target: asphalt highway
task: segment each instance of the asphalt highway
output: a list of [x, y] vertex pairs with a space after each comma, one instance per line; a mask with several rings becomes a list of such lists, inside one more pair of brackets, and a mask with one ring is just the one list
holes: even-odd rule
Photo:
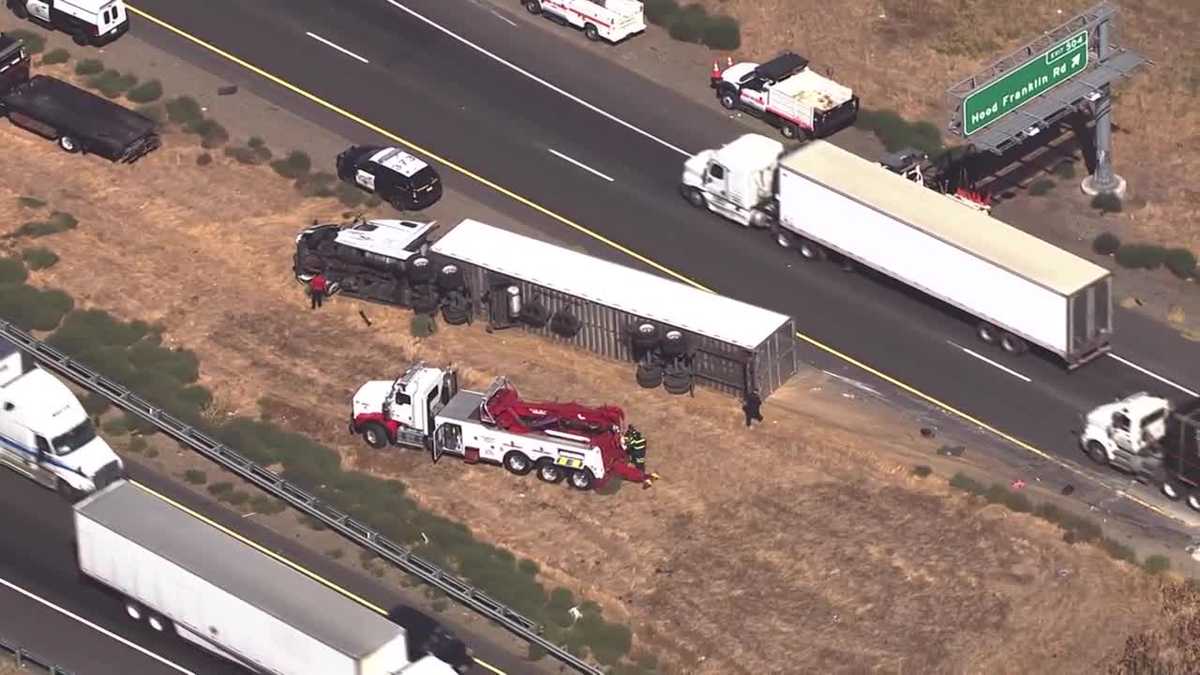
[[[0, 526], [8, 535], [0, 539], [0, 633], [78, 675], [184, 673], [223, 675], [243, 674], [247, 671], [171, 635], [162, 635], [126, 617], [121, 600], [100, 586], [81, 577], [74, 556], [71, 506], [54, 492], [0, 466]], [[300, 565], [341, 588], [389, 610], [407, 600], [388, 586], [349, 570], [319, 554], [207, 499], [200, 499], [171, 480], [128, 461], [133, 479]], [[541, 671], [512, 653], [517, 649], [482, 637], [452, 618], [457, 610], [435, 617], [475, 650], [475, 656], [499, 671], [477, 666], [472, 672], [481, 675], [500, 672], [512, 675]], [[84, 620], [154, 654], [149, 656], [85, 624]], [[17, 592], [3, 582], [16, 586], [63, 610], [59, 611]], [[66, 616], [63, 611], [73, 613], [78, 619]]]

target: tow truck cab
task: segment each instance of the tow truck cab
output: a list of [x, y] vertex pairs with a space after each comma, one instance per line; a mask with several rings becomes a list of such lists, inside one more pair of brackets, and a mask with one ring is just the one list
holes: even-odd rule
[[7, 6], [18, 17], [47, 28], [60, 30], [71, 35], [75, 43], [82, 46], [87, 45], [102, 46], [112, 42], [129, 30], [129, 20], [123, 0], [7, 0]]

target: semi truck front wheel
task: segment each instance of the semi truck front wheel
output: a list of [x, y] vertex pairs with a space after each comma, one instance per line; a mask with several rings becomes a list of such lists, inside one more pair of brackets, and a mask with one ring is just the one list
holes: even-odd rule
[[1108, 462], [1107, 454], [1104, 446], [1099, 442], [1094, 440], [1087, 443], [1086, 448], [1088, 456], [1095, 462], [1102, 465], [1106, 465]]
[[361, 433], [365, 442], [371, 447], [377, 449], [382, 449], [388, 445], [388, 436], [386, 430], [381, 424], [374, 422], [370, 422], [361, 426]]
[[75, 153], [79, 151], [79, 147], [77, 141], [72, 137], [68, 135], [63, 135], [58, 138], [58, 144], [63, 151], [70, 153]]
[[702, 192], [697, 188], [684, 185], [681, 189], [682, 196], [692, 205], [697, 208], [704, 208], [706, 201]]

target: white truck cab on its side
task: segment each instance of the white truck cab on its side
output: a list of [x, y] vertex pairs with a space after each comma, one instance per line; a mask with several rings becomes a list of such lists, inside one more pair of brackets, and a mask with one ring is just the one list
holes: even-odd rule
[[1136, 474], [1142, 474], [1148, 461], [1153, 461], [1160, 441], [1165, 437], [1167, 420], [1170, 410], [1170, 403], [1167, 399], [1150, 395], [1144, 392], [1139, 392], [1119, 400], [1096, 407], [1085, 415], [1085, 425], [1080, 437], [1081, 446], [1094, 461], [1101, 464], [1109, 464]]
[[51, 29], [57, 29], [70, 34], [76, 44], [99, 46], [112, 42], [128, 30], [129, 21], [123, 0], [7, 0], [8, 7], [17, 17]]
[[644, 4], [636, 0], [523, 0], [522, 3], [531, 14], [541, 14], [558, 21], [582, 29], [589, 40], [594, 41], [605, 40], [612, 43], [616, 43], [630, 36], [645, 31]]
[[775, 220], [774, 195], [774, 184], [778, 159], [785, 149], [782, 143], [758, 134], [745, 134], [718, 149], [703, 150], [685, 161], [681, 188], [683, 196], [696, 207], [704, 207], [744, 226], [767, 227]]
[[124, 464], [104, 440], [97, 436], [95, 427], [77, 398], [60, 380], [32, 363], [28, 357], [8, 341], [0, 338], [0, 462], [71, 499], [101, 489], [124, 475]]

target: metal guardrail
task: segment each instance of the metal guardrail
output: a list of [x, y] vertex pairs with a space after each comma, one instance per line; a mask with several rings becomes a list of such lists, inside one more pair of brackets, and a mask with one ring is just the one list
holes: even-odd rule
[[7, 321], [0, 319], [0, 334], [26, 352], [46, 369], [58, 374], [80, 387], [103, 396], [119, 408], [152, 424], [160, 431], [299, 510], [322, 522], [330, 529], [442, 591], [459, 602], [500, 625], [517, 636], [544, 649], [547, 654], [579, 672], [589, 675], [605, 675], [602, 671], [541, 636], [542, 627], [532, 620], [491, 598], [487, 594], [417, 555], [406, 547], [391, 541], [375, 530], [284, 479], [274, 472], [251, 461], [234, 450], [155, 406], [124, 386], [94, 371]]
[[71, 671], [58, 667], [39, 656], [23, 648], [14, 642], [0, 635], [0, 653], [6, 654], [14, 658], [15, 665], [19, 668], [24, 668], [32, 665], [52, 675], [74, 675]]

